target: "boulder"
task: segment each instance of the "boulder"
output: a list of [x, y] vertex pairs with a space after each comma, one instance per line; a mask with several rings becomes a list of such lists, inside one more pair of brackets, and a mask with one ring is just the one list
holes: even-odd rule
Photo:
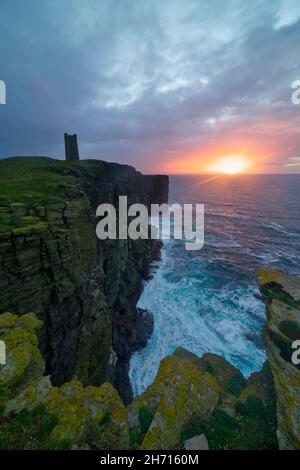
[[245, 387], [246, 381], [242, 374], [238, 369], [225, 359], [221, 356], [215, 354], [209, 353], [205, 353], [201, 358], [205, 366], [205, 370], [215, 377], [224, 395], [228, 394], [238, 396], [243, 388]]
[[199, 451], [204, 450], [209, 450], [209, 447], [207, 439], [205, 435], [201, 434], [202, 435], [197, 435], [189, 439], [184, 442], [184, 448], [189, 451], [195, 450]]
[[[35, 381], [18, 396], [6, 403], [2, 416], [17, 415], [23, 411], [31, 412], [42, 406], [44, 411], [55, 418], [56, 424], [50, 434], [50, 447], [54, 448], [70, 444], [77, 445], [89, 444], [90, 439], [94, 448], [102, 448], [100, 441], [107, 433], [107, 440], [109, 445], [109, 437], [112, 433], [115, 437], [115, 441], [110, 444], [121, 450], [129, 447], [128, 439], [127, 412], [118, 394], [111, 384], [105, 383], [98, 387], [91, 386], [84, 388], [79, 381], [73, 380], [60, 387], [52, 386], [48, 376]], [[98, 435], [99, 442], [95, 441], [95, 434]]]
[[213, 353], [206, 353], [201, 357], [199, 357], [195, 354], [179, 346], [174, 352], [174, 356], [189, 360], [202, 372], [208, 372], [215, 377], [221, 389], [221, 393], [223, 397], [228, 394], [231, 395], [238, 396], [247, 383], [240, 371], [229, 362], [221, 356]]
[[218, 404], [220, 395], [220, 389], [214, 377], [206, 372], [201, 372], [191, 361], [171, 355], [164, 358], [161, 362], [160, 367], [153, 384], [148, 387], [144, 394], [135, 398], [133, 402], [128, 408], [128, 417], [131, 428], [141, 433], [140, 410], [147, 410], [152, 419], [149, 419], [148, 428], [141, 444], [141, 449], [171, 449], [177, 447], [184, 425], [193, 415], [207, 421]]

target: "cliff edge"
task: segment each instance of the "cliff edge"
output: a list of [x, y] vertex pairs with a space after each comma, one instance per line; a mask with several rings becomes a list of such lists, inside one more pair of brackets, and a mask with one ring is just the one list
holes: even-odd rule
[[43, 324], [39, 332], [39, 344], [46, 366], [46, 373], [50, 375], [53, 385], [60, 385], [76, 376], [84, 385], [99, 385], [107, 378], [116, 386], [125, 402], [130, 401], [132, 395], [128, 375], [129, 360], [132, 352], [142, 346], [145, 341], [141, 316], [135, 306], [141, 292], [143, 279], [148, 276], [149, 266], [152, 257], [157, 251], [156, 242], [145, 240], [98, 240], [96, 236], [96, 207], [102, 203], [111, 203], [117, 206], [119, 195], [127, 195], [129, 204], [138, 203], [149, 205], [153, 202], [168, 202], [168, 176], [145, 176], [129, 166], [93, 160], [66, 162], [43, 157], [25, 158], [20, 157], [0, 160], [0, 312], [7, 311], [20, 315], [33, 311]]
[[277, 435], [279, 448], [284, 450], [295, 449], [300, 449], [300, 365], [294, 364], [292, 355], [295, 351], [292, 346], [295, 341], [300, 340], [300, 278], [293, 276], [289, 276], [279, 271], [267, 269], [261, 269], [259, 273], [259, 286], [266, 304], [267, 320], [264, 335], [265, 346], [268, 360], [274, 380], [276, 395], [277, 420], [278, 424]]

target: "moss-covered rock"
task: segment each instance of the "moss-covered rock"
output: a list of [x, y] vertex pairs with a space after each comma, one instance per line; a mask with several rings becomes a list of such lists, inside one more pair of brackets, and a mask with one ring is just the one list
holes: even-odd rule
[[258, 398], [262, 403], [265, 407], [271, 418], [275, 418], [276, 412], [276, 400], [274, 384], [272, 373], [268, 362], [265, 362], [262, 369], [258, 372], [252, 373], [247, 381], [246, 387], [243, 389], [238, 398], [238, 402], [245, 403], [250, 396], [254, 396]]
[[110, 384], [106, 383], [97, 388], [92, 386], [84, 388], [80, 382], [76, 380], [67, 383], [60, 387], [56, 387], [52, 386], [48, 377], [43, 377], [33, 383], [20, 394], [6, 404], [3, 412], [3, 416], [8, 416], [12, 414], [19, 414], [25, 412], [32, 412], [38, 407], [42, 406], [47, 413], [55, 417], [56, 423], [51, 432], [51, 442], [54, 447], [62, 447], [67, 442], [73, 445], [83, 445], [87, 436], [93, 427], [101, 425], [104, 421], [109, 419], [110, 423], [110, 433], [117, 430], [118, 442], [115, 442], [116, 448], [125, 448], [129, 445], [128, 440], [127, 413], [125, 408], [115, 389]]
[[227, 394], [238, 396], [247, 383], [241, 372], [228, 361], [219, 355], [211, 353], [205, 353], [200, 357], [181, 347], [175, 350], [174, 356], [188, 360], [194, 364], [202, 372], [207, 372], [214, 376], [220, 386], [223, 396]]
[[[44, 364], [38, 346], [37, 331], [41, 326], [41, 321], [31, 312], [20, 317], [7, 312], [0, 316], [0, 338], [5, 341], [7, 349], [7, 359], [6, 364], [1, 366], [0, 383], [2, 410], [2, 430], [6, 437], [0, 444], [5, 447], [5, 441], [9, 447], [16, 429], [16, 423], [27, 423], [36, 422], [37, 414], [37, 409], [43, 409], [47, 416], [52, 416], [55, 420], [49, 440], [45, 442], [37, 436], [36, 448], [48, 445], [53, 448], [64, 448], [69, 445], [83, 445], [87, 436], [91, 434], [91, 429], [100, 425], [104, 440], [106, 433], [115, 434], [114, 444], [118, 448], [125, 448], [129, 446], [128, 439], [127, 412], [118, 394], [111, 384], [105, 383], [98, 387], [85, 387], [77, 380], [70, 381], [59, 387], [52, 386], [49, 376], [44, 376]], [[109, 421], [110, 425], [109, 430], [101, 423]], [[30, 444], [21, 439], [24, 446], [30, 448]], [[20, 442], [16, 442], [16, 449], [20, 446]], [[16, 433], [16, 438], [20, 435]]]
[[[0, 417], [0, 450], [25, 450], [58, 449], [61, 447], [55, 447], [51, 441], [50, 436], [53, 429], [57, 423], [56, 418], [45, 410], [43, 407], [37, 407], [32, 411], [23, 411], [15, 417], [6, 418], [4, 419]], [[70, 448], [70, 443], [65, 442], [63, 448]]]
[[9, 312], [6, 312], [0, 315], [0, 339], [5, 342], [6, 352], [6, 363], [1, 365], [0, 386], [5, 392], [6, 397], [10, 397], [19, 393], [23, 390], [36, 379], [43, 375], [45, 365], [38, 347], [37, 330], [42, 327], [42, 322], [31, 312], [20, 317]]
[[241, 372], [229, 362], [221, 356], [217, 355], [218, 354], [206, 353], [200, 357], [183, 348], [177, 348], [174, 353], [174, 356], [182, 358], [190, 361], [198, 368], [200, 372], [207, 372], [215, 378], [220, 388], [220, 397], [221, 401], [220, 405], [224, 411], [230, 415], [234, 415], [235, 411], [235, 404], [238, 396], [246, 385], [246, 381]]
[[266, 351], [275, 386], [278, 428], [277, 433], [278, 441], [280, 449], [300, 449], [300, 367], [292, 363], [292, 343], [299, 333], [300, 311], [300, 278], [286, 275], [278, 271], [263, 269], [259, 273], [259, 280], [260, 288], [267, 306], [267, 321], [264, 335]]
[[273, 450], [277, 449], [277, 445], [275, 429], [271, 424], [259, 415], [248, 415], [246, 410], [245, 414], [238, 419], [230, 416], [219, 409], [216, 409], [208, 423], [205, 423], [203, 428], [211, 450]]
[[245, 379], [240, 371], [229, 362], [222, 357], [218, 355], [210, 353], [207, 353], [202, 356], [202, 360], [205, 365], [205, 370], [211, 374], [215, 377], [223, 392], [223, 395], [226, 394], [237, 396], [241, 393], [242, 389], [245, 387], [246, 383]]
[[173, 356], [168, 356], [161, 361], [159, 370], [153, 384], [149, 386], [143, 395], [136, 397], [132, 404], [128, 407], [129, 426], [142, 434], [146, 429], [142, 429], [140, 421], [141, 411], [146, 409], [148, 416], [154, 416], [141, 444], [141, 449], [173, 449], [179, 444], [181, 432], [185, 422], [192, 416], [196, 415], [207, 420], [219, 402], [220, 389], [214, 377], [206, 372], [202, 373], [191, 361]]
[[264, 299], [268, 304], [276, 299], [294, 307], [300, 307], [300, 291], [299, 278], [295, 276], [291, 276], [284, 273], [278, 270], [271, 269], [262, 267], [258, 272], [258, 280], [260, 289], [263, 295]]

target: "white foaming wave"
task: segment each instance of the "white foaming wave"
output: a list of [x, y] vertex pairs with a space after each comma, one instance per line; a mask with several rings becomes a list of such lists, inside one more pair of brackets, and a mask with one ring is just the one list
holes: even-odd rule
[[208, 231], [206, 234], [205, 241], [205, 245], [208, 246], [218, 248], [241, 248], [244, 246], [235, 239], [241, 234], [238, 230], [236, 230], [235, 237], [227, 233], [222, 235], [227, 237], [226, 238], [226, 239], [222, 241], [220, 239], [220, 233], [215, 233], [212, 231]]
[[[224, 325], [225, 329], [229, 321], [234, 331], [238, 332], [242, 337], [248, 330], [253, 328], [253, 324], [258, 329], [263, 326], [265, 319], [265, 310], [264, 305], [254, 294], [258, 294], [258, 289], [254, 289], [250, 287], [237, 288], [225, 286], [227, 287], [218, 291], [218, 295], [209, 295], [207, 300], [210, 304], [213, 312], [210, 319], [216, 322], [218, 331], [221, 332], [220, 325]], [[250, 311], [252, 315], [248, 315]]]
[[260, 292], [258, 288], [253, 288], [255, 289], [250, 289], [251, 295], [245, 296], [240, 296], [238, 299], [238, 304], [240, 308], [246, 309], [256, 313], [264, 320], [265, 319], [264, 312], [264, 306], [262, 309], [262, 304], [260, 300], [256, 297], [254, 296], [260, 294]]
[[[152, 312], [154, 316], [154, 331], [145, 349], [134, 354], [131, 359], [130, 368], [130, 377], [134, 394], [142, 393], [148, 385], [152, 383], [158, 370], [160, 361], [167, 355], [172, 353], [177, 347], [181, 346], [200, 356], [206, 352], [212, 352], [222, 355], [240, 368], [245, 375], [260, 368], [265, 358], [264, 353], [258, 349], [252, 342], [246, 339], [247, 325], [251, 323], [251, 319], [246, 318], [246, 309], [250, 307], [246, 300], [239, 307], [242, 312], [242, 317], [238, 320], [232, 317], [235, 312], [224, 304], [232, 296], [232, 292], [224, 290], [219, 292], [217, 296], [198, 288], [200, 284], [189, 275], [175, 282], [167, 276], [176, 270], [175, 261], [169, 257], [173, 242], [166, 242], [162, 250], [162, 261], [152, 280], [146, 284], [138, 305]], [[252, 297], [253, 293], [244, 291], [236, 293], [237, 300], [243, 295]], [[208, 306], [208, 315], [203, 310], [201, 303]]]

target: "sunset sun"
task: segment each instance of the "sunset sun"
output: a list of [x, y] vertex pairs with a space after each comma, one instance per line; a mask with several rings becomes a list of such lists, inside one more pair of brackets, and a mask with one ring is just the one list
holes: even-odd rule
[[243, 172], [249, 168], [250, 164], [248, 160], [244, 156], [240, 155], [236, 155], [234, 156], [229, 156], [221, 158], [213, 162], [207, 169], [212, 172], [225, 174], [230, 175], [234, 175]]

